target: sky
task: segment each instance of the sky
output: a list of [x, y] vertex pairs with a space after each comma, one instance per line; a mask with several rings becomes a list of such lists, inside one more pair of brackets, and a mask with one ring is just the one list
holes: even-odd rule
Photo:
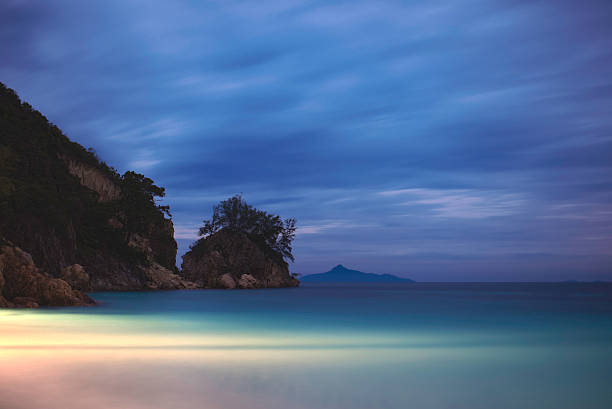
[[299, 220], [291, 271], [303, 274], [323, 272], [338, 264], [366, 272], [391, 273], [421, 281], [505, 281], [612, 280], [612, 1], [431, 0], [425, 1], [358, 0], [192, 1], [113, 0], [99, 1], [3, 0], [0, 4], [0, 81], [13, 89], [74, 140], [97, 151], [100, 157], [120, 171], [137, 170], [167, 189], [165, 202], [171, 206], [180, 253], [186, 251], [215, 203], [240, 192], [253, 206]]

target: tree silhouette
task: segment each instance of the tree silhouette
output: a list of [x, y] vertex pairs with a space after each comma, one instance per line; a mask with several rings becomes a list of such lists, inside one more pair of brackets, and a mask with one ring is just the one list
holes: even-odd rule
[[214, 206], [212, 218], [204, 221], [204, 225], [198, 233], [205, 238], [223, 229], [235, 232], [244, 233], [256, 242], [265, 246], [283, 258], [294, 261], [291, 244], [295, 236], [296, 220], [292, 218], [282, 220], [280, 216], [271, 214], [257, 209], [250, 205], [239, 194], [227, 199]]

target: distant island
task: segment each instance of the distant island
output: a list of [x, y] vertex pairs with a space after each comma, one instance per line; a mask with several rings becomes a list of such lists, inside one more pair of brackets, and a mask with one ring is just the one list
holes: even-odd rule
[[342, 265], [338, 265], [326, 273], [306, 275], [300, 278], [301, 282], [323, 283], [342, 282], [349, 283], [370, 282], [374, 283], [375, 282], [386, 283], [395, 282], [397, 283], [402, 282], [406, 283], [415, 282], [414, 280], [399, 277], [389, 274], [379, 274], [367, 273], [355, 270], [348, 269]]

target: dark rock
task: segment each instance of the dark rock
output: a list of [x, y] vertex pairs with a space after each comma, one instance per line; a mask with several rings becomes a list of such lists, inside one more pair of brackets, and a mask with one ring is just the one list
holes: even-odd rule
[[[222, 277], [229, 275], [239, 288], [293, 287], [299, 285], [299, 281], [290, 276], [288, 265], [281, 257], [264, 250], [245, 234], [224, 229], [200, 241], [184, 255], [181, 274], [185, 279], [195, 282], [198, 286], [206, 288], [231, 288], [221, 282]], [[241, 279], [244, 286], [240, 285]]]
[[219, 280], [219, 286], [226, 289], [235, 289], [236, 287], [236, 283], [235, 281], [230, 274], [226, 273], [221, 276]]
[[152, 262], [150, 266], [144, 270], [147, 280], [146, 284], [148, 289], [153, 290], [189, 289], [193, 289], [196, 288], [195, 284], [188, 281], [184, 280], [179, 276], [156, 262]]
[[15, 308], [37, 308], [40, 306], [39, 305], [34, 298], [30, 297], [15, 297], [12, 301], [12, 307]]
[[14, 305], [3, 297], [4, 296], [0, 295], [0, 308], [12, 308]]
[[259, 281], [256, 278], [249, 274], [242, 274], [239, 280], [238, 281], [238, 287], [242, 289], [254, 289], [260, 287]]
[[[64, 279], [75, 288], [85, 291], [189, 288], [193, 286], [176, 275], [176, 258], [177, 246], [172, 223], [157, 206], [148, 191], [142, 192], [148, 183], [154, 186], [152, 181], [143, 177], [139, 183], [137, 174], [128, 180], [99, 159], [94, 153], [73, 142], [30, 105], [22, 103], [15, 93], [0, 83], [0, 209], [0, 236], [23, 249], [33, 256], [41, 270], [50, 272], [57, 278]], [[73, 271], [76, 264], [82, 266], [85, 272]]]
[[39, 306], [76, 306], [95, 305], [94, 301], [81, 291], [75, 290], [64, 280], [52, 277], [38, 269], [32, 259], [31, 255], [16, 247], [2, 246], [0, 250], [0, 274], [3, 284], [0, 288], [0, 307], [18, 307], [35, 308]]
[[87, 274], [82, 266], [78, 264], [74, 264], [74, 265], [67, 267], [60, 272], [60, 278], [67, 282], [74, 289], [81, 290], [79, 291], [89, 292], [93, 291], [88, 274]]

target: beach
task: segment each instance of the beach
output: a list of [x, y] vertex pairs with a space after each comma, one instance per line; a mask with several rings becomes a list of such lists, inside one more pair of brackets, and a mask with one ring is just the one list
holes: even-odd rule
[[314, 285], [293, 289], [238, 291], [185, 291], [94, 294], [100, 307], [0, 311], [0, 408], [9, 409], [44, 407], [49, 409], [104, 408], [354, 408], [607, 408], [612, 397], [607, 382], [612, 371], [612, 290], [609, 284], [426, 284]]

